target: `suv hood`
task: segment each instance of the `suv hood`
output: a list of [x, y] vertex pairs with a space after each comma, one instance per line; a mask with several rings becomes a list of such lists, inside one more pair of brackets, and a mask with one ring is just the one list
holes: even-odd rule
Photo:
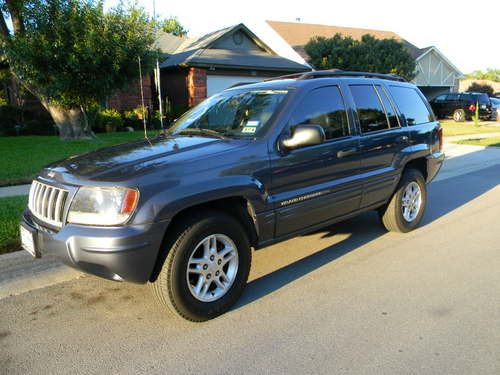
[[196, 136], [175, 136], [173, 137], [159, 137], [152, 139], [145, 139], [101, 149], [88, 153], [67, 158], [49, 165], [45, 168], [42, 174], [58, 180], [67, 181], [72, 180], [68, 175], [87, 180], [105, 180], [116, 181], [128, 179], [140, 174], [144, 174], [163, 165], [201, 158], [221, 152], [227, 151], [241, 145], [242, 140], [225, 140], [213, 138]]

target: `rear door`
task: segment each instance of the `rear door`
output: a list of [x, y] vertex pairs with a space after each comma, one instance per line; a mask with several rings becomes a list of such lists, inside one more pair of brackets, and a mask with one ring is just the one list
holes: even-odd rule
[[285, 131], [301, 124], [315, 124], [323, 127], [327, 140], [321, 144], [292, 150], [284, 154], [276, 153], [271, 157], [272, 177], [271, 199], [276, 210], [276, 237], [286, 235], [359, 209], [362, 190], [360, 183], [353, 178], [359, 173], [360, 163], [358, 152], [359, 144], [359, 137], [351, 133], [350, 122], [340, 87], [332, 85], [313, 89], [303, 97], [292, 113]]
[[381, 204], [389, 198], [393, 191], [399, 177], [396, 165], [396, 159], [400, 151], [409, 144], [409, 137], [407, 127], [401, 125], [394, 106], [385, 88], [378, 84], [348, 85], [356, 108], [357, 119], [361, 133], [360, 143], [361, 161], [361, 174], [363, 182], [363, 195], [360, 207], [367, 207]]

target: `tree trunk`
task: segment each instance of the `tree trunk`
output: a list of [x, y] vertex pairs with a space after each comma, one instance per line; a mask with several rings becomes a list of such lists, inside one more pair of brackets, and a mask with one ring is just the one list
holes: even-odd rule
[[60, 138], [65, 140], [76, 139], [89, 139], [95, 137], [88, 123], [86, 114], [79, 108], [72, 108], [68, 109], [55, 105], [44, 103], [45, 106], [51, 115], [59, 130]]

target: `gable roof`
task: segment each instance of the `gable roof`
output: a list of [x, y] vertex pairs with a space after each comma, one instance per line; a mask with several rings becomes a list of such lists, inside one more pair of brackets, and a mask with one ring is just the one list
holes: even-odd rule
[[372, 35], [378, 39], [389, 39], [393, 38], [403, 43], [405, 47], [412, 57], [416, 59], [432, 47], [420, 49], [397, 34], [391, 31], [336, 26], [293, 22], [267, 21], [268, 24], [279, 34], [305, 59], [309, 58], [304, 48], [313, 36], [319, 36], [329, 38], [339, 33], [345, 36], [349, 36], [356, 40], [360, 40], [363, 35], [368, 34]]
[[[197, 38], [186, 39], [181, 42], [174, 51], [171, 51], [166, 59], [160, 66], [162, 68], [169, 68], [177, 66], [201, 66], [235, 68], [249, 68], [257, 70], [267, 70], [290, 71], [297, 72], [311, 70], [308, 66], [296, 62], [277, 55], [267, 44], [260, 39], [249, 29], [242, 23], [236, 25], [217, 30]], [[254, 50], [221, 49], [217, 47], [217, 43], [237, 31], [241, 32], [251, 40], [259, 49]]]

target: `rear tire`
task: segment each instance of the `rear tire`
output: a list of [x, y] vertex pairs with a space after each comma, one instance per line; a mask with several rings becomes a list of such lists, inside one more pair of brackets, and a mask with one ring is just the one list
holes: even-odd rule
[[388, 204], [379, 209], [379, 216], [385, 228], [389, 231], [404, 233], [408, 232], [416, 228], [420, 223], [423, 217], [425, 211], [427, 196], [425, 180], [421, 172], [412, 168], [405, 171], [399, 183], [397, 188]]
[[251, 263], [251, 251], [249, 242], [246, 232], [237, 220], [227, 214], [216, 211], [205, 211], [200, 214], [192, 216], [181, 222], [176, 233], [173, 245], [164, 251], [168, 251], [164, 264], [155, 282], [150, 284], [156, 298], [162, 306], [166, 307], [176, 315], [188, 320], [196, 322], [205, 321], [216, 317], [228, 311], [238, 299], [243, 291], [247, 281]]
[[464, 110], [462, 109], [456, 109], [453, 113], [453, 118], [455, 122], [464, 122], [466, 119], [466, 114]]

